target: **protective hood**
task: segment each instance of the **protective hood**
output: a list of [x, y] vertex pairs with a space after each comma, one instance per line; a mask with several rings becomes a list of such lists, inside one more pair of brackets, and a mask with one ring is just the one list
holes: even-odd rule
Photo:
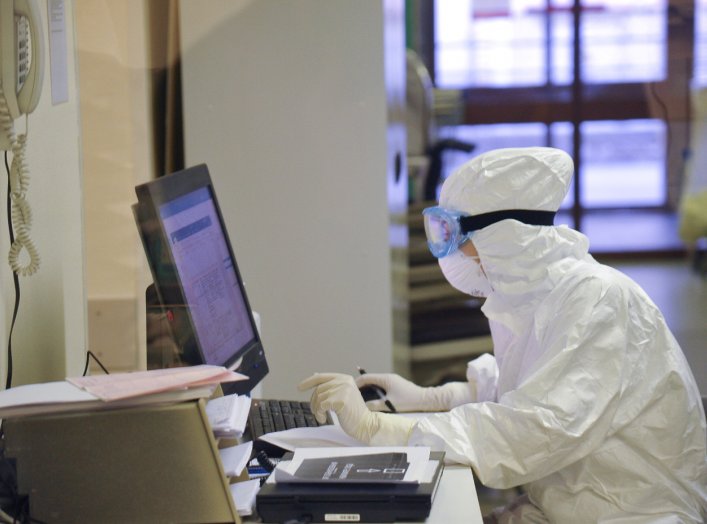
[[573, 173], [573, 163], [571, 157], [562, 150], [544, 147], [531, 147], [529, 148], [510, 148], [493, 150], [478, 156], [466, 163], [446, 179], [441, 190], [439, 202], [441, 206], [474, 215], [495, 211], [517, 209], [525, 209], [541, 211], [557, 211], [566, 195]]
[[473, 238], [482, 266], [493, 290], [488, 296], [481, 309], [490, 321], [501, 323], [516, 334], [525, 330], [535, 308], [557, 285], [566, 273], [578, 262], [592, 259], [588, 253], [589, 241], [584, 235], [565, 226], [530, 226], [511, 220], [505, 220], [477, 232]]
[[[493, 224], [475, 232], [472, 239], [493, 290], [482, 309], [489, 320], [501, 323], [515, 333], [523, 330], [537, 302], [550, 292], [561, 276], [573, 262], [588, 258], [589, 243], [585, 236], [564, 226], [533, 226], [509, 219]], [[474, 215], [496, 211], [517, 209], [541, 211], [557, 211], [565, 197], [573, 175], [573, 163], [571, 157], [559, 149], [543, 147], [498, 149], [482, 154], [462, 166], [445, 181], [440, 196], [440, 206]]]

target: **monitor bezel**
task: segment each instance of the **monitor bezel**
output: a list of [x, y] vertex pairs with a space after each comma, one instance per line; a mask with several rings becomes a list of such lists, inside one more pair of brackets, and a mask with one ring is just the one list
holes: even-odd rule
[[220, 227], [232, 262], [239, 288], [245, 304], [253, 336], [241, 349], [220, 365], [247, 375], [249, 380], [222, 384], [223, 393], [247, 394], [264, 378], [268, 370], [262, 343], [245, 287], [222, 214], [215, 189], [206, 164], [200, 164], [195, 166], [166, 175], [135, 187], [138, 202], [133, 206], [133, 211], [153, 279], [155, 290], [161, 307], [170, 320], [170, 325], [175, 342], [194, 364], [205, 363], [205, 357], [196, 335], [196, 328], [188, 306], [183, 286], [177, 271], [161, 271], [159, 265], [165, 262], [174, 269], [176, 265], [159, 212], [160, 206], [200, 189], [206, 188], [211, 195]]

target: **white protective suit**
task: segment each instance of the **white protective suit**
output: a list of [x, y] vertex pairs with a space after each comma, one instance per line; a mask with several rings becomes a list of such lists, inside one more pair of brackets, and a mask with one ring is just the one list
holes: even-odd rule
[[[472, 240], [493, 290], [481, 309], [490, 321], [495, 356], [485, 355], [469, 363], [467, 377], [476, 387], [476, 401], [421, 420], [413, 428], [409, 442], [443, 450], [455, 461], [471, 465], [484, 485], [500, 488], [524, 485], [532, 504], [514, 513], [518, 521], [572, 523], [585, 522], [703, 522], [707, 513], [707, 470], [705, 418], [698, 388], [683, 354], [659, 310], [637, 284], [619, 272], [596, 262], [588, 253], [588, 238], [566, 226], [531, 226], [506, 219], [473, 233]], [[499, 149], [473, 159], [444, 183], [439, 205], [472, 214], [507, 209], [557, 210], [568, 188], [573, 169], [570, 157], [555, 148]]]

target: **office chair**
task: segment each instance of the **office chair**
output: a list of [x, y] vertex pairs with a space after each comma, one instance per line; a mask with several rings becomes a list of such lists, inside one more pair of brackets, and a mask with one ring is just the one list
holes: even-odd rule
[[[470, 153], [476, 148], [474, 144], [452, 138], [436, 139], [436, 126], [434, 122], [434, 102], [435, 94], [432, 80], [426, 67], [416, 52], [408, 49], [406, 55], [406, 121], [408, 157], [418, 161], [410, 161], [411, 165], [424, 166], [420, 194], [410, 194], [410, 201], [419, 200], [432, 201], [436, 200], [438, 186], [442, 180], [444, 152], [449, 151], [458, 151]], [[424, 161], [419, 160], [424, 157]]]

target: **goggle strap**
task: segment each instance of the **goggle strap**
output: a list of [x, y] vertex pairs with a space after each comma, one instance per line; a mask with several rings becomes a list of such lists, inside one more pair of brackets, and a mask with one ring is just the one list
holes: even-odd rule
[[542, 211], [517, 209], [515, 210], [504, 210], [491, 212], [470, 216], [463, 216], [458, 219], [463, 233], [467, 233], [481, 229], [500, 221], [507, 219], [513, 219], [528, 225], [545, 226], [550, 226], [554, 225], [554, 218], [556, 213], [551, 211]]

